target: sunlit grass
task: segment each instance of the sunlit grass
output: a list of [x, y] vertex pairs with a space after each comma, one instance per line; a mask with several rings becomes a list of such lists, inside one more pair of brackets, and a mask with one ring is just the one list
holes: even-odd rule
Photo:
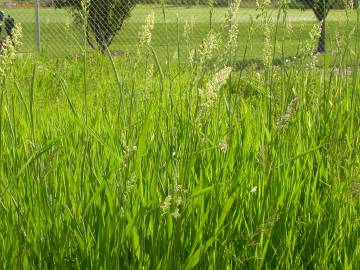
[[[328, 68], [327, 56], [311, 56], [311, 48], [317, 44], [307, 36], [296, 45], [301, 49], [291, 59], [274, 48], [274, 35], [258, 56], [263, 64], [238, 67], [237, 63], [247, 57], [240, 46], [229, 48], [228, 35], [209, 34], [195, 52], [189, 47], [178, 44], [181, 59], [171, 53], [170, 62], [162, 62], [152, 45], [138, 44], [134, 54], [114, 59], [90, 52], [84, 57], [55, 59], [39, 55], [13, 59], [1, 76], [0, 101], [0, 266], [5, 269], [83, 268], [104, 269], [300, 269], [356, 269], [360, 268], [359, 227], [360, 188], [359, 147], [360, 134], [358, 65], [349, 66], [359, 54], [350, 50], [343, 39], [333, 56], [334, 68]], [[282, 64], [274, 65], [270, 60], [278, 57]], [[279, 37], [279, 45], [288, 41]]]

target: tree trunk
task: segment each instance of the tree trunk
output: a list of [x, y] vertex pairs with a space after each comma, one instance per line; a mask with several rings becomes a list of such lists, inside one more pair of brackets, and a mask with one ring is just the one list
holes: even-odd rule
[[326, 28], [325, 24], [325, 20], [323, 20], [321, 24], [321, 30], [319, 39], [318, 44], [317, 52], [320, 53], [324, 53], [325, 51], [325, 26]]

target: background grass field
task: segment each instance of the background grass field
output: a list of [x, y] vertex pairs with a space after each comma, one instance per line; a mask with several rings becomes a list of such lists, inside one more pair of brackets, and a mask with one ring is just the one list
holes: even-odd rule
[[[185, 21], [194, 21], [194, 32], [191, 43], [195, 47], [200, 43], [210, 28], [210, 10], [205, 7], [181, 7], [169, 6], [165, 8], [166, 19], [165, 23], [161, 6], [151, 5], [138, 5], [125, 25], [111, 46], [111, 50], [125, 52], [133, 52], [139, 40], [138, 35], [148, 14], [155, 12], [155, 28], [153, 34], [153, 46], [160, 55], [173, 54], [177, 51], [177, 42], [182, 49], [184, 44], [183, 35]], [[78, 24], [74, 24], [70, 13], [63, 9], [41, 8], [41, 42], [43, 53], [61, 54], [78, 53], [83, 43], [81, 33]], [[293, 33], [287, 36], [287, 41], [284, 45], [284, 52], [288, 55], [295, 55], [302, 40], [306, 39], [312, 27], [317, 21], [311, 10], [304, 10], [291, 9], [287, 11], [289, 20], [293, 26]], [[236, 20], [240, 25], [239, 38], [239, 51], [244, 50], [250, 26], [250, 21], [254, 20], [255, 31], [247, 54], [247, 58], [259, 58], [262, 52], [264, 37], [262, 28], [256, 28], [259, 24], [255, 17], [260, 13], [254, 8], [241, 8]], [[340, 36], [347, 35], [353, 28], [356, 21], [356, 11], [332, 10], [327, 19], [327, 45], [330, 52], [334, 47], [336, 33]], [[12, 9], [6, 11], [22, 24], [24, 32], [23, 46], [19, 49], [23, 52], [36, 52], [34, 9]], [[212, 26], [216, 31], [222, 26], [228, 8], [215, 8], [212, 17]], [[279, 10], [273, 9], [268, 11], [272, 16], [275, 23]], [[355, 40], [351, 39], [350, 47], [354, 48]], [[279, 31], [285, 31], [281, 25]]]

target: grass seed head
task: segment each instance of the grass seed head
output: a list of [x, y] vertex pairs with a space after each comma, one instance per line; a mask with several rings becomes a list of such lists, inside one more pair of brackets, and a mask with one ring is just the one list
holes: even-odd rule
[[293, 32], [294, 31], [292, 22], [291, 22], [287, 17], [285, 21], [285, 26], [286, 32], [290, 37]]
[[193, 15], [190, 19], [191, 20], [186, 20], [185, 22], [183, 34], [184, 39], [188, 49], [191, 43], [191, 38], [194, 30], [195, 20]]
[[140, 45], [145, 45], [150, 46], [152, 38], [152, 32], [154, 28], [155, 20], [155, 16], [154, 11], [147, 16], [145, 24], [142, 28], [142, 32], [140, 34]]
[[227, 142], [225, 141], [227, 140], [222, 140], [219, 144], [219, 148], [222, 153], [225, 154], [228, 152], [229, 148], [229, 146]]
[[305, 43], [300, 48], [300, 54], [303, 58], [307, 58], [309, 55], [313, 55], [313, 51], [320, 36], [321, 32], [321, 28], [322, 22], [315, 24], [314, 25], [310, 31], [309, 34], [309, 39], [305, 41]]
[[169, 213], [170, 213], [170, 211], [172, 203], [172, 196], [170, 195], [168, 195], [162, 203], [160, 207], [161, 208], [161, 212], [163, 216]]
[[173, 218], [177, 220], [177, 219], [181, 217], [180, 211], [179, 208], [176, 208], [174, 212], [171, 214]]
[[241, 0], [234, 0], [231, 4], [228, 10], [225, 21], [227, 25], [230, 25], [234, 23], [235, 21], [236, 15], [239, 9], [241, 2]]
[[280, 130], [285, 128], [290, 123], [293, 116], [295, 110], [297, 106], [300, 99], [298, 98], [300, 97], [295, 97], [288, 105], [285, 114], [280, 117], [277, 122], [277, 129]]
[[218, 96], [218, 93], [221, 88], [221, 87], [225, 85], [229, 77], [232, 70], [232, 68], [230, 67], [224, 67], [224, 68], [217, 72], [213, 77], [206, 85], [206, 89], [200, 92], [202, 97], [203, 103], [203, 107], [207, 109], [209, 109], [212, 107]]
[[11, 68], [12, 64], [16, 57], [16, 48], [21, 45], [22, 31], [22, 29], [21, 24], [16, 24], [13, 30], [12, 31], [12, 37], [8, 36], [5, 39], [2, 45], [2, 49], [0, 55], [0, 75], [5, 76], [5, 75], [9, 70]]
[[124, 194], [124, 198], [123, 201], [126, 206], [129, 202], [130, 198], [134, 191], [136, 186], [136, 176], [133, 174], [132, 174], [129, 180], [126, 184], [126, 189]]
[[354, 0], [348, 0], [346, 1], [345, 2], [345, 6], [346, 4], [345, 9], [348, 10], [353, 10], [354, 8]]
[[188, 58], [189, 65], [192, 66], [193, 66], [195, 57], [195, 50], [193, 49], [191, 50], [190, 50]]
[[215, 52], [219, 45], [219, 41], [218, 37], [215, 33], [211, 32], [210, 32], [204, 40], [200, 47], [199, 51], [200, 59], [200, 63], [203, 64], [210, 60], [214, 55]]
[[263, 50], [263, 59], [264, 65], [265, 67], [269, 67], [272, 65], [273, 49], [272, 35], [273, 33], [272, 29], [273, 29], [271, 20], [267, 18], [264, 24], [264, 32], [265, 38]]
[[145, 79], [144, 86], [145, 96], [150, 90], [151, 92], [152, 81], [153, 83], [154, 71], [154, 64], [152, 63], [150, 63], [147, 68], [145, 72]]

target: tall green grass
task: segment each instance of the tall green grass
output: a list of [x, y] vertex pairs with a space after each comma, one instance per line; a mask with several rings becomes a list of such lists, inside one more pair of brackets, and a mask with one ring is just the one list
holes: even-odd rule
[[[78, 58], [60, 59], [44, 57], [15, 58], [7, 53], [0, 60], [12, 63], [1, 73], [0, 108], [0, 266], [5, 269], [87, 268], [100, 269], [306, 269], [358, 269], [360, 265], [359, 224], [360, 190], [359, 145], [359, 80], [356, 66], [347, 66], [359, 54], [342, 45], [342, 39], [335, 55], [336, 64], [330, 69], [325, 56], [311, 56], [311, 50], [316, 44], [317, 27], [313, 28], [312, 35], [299, 44], [299, 53], [291, 60], [281, 53], [281, 46], [287, 42], [283, 35], [275, 36], [277, 22], [270, 20], [264, 8], [262, 26], [266, 30], [262, 64], [237, 68], [234, 58], [242, 60], [246, 55], [231, 38], [236, 36], [236, 24], [224, 23], [221, 36], [211, 31], [197, 50], [179, 45], [181, 61], [171, 55], [168, 63], [162, 63], [151, 43], [151, 22], [142, 29], [146, 34], [135, 55], [115, 59], [89, 52]], [[273, 65], [273, 58], [280, 51], [282, 65]], [[253, 38], [249, 35], [249, 47]]]

